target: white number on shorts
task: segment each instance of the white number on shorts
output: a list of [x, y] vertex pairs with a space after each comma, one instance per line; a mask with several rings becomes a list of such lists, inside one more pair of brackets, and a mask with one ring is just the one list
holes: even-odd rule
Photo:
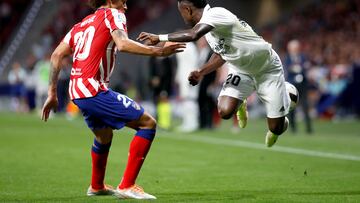
[[76, 33], [74, 37], [74, 41], [76, 45], [74, 53], [74, 59], [81, 60], [86, 60], [90, 53], [91, 45], [94, 38], [95, 31], [95, 27], [93, 26], [89, 26], [84, 32], [80, 32]]
[[128, 97], [124, 95], [119, 94], [117, 97], [117, 98], [121, 103], [121, 100], [125, 108], [128, 108], [131, 104], [133, 101], [133, 100]]

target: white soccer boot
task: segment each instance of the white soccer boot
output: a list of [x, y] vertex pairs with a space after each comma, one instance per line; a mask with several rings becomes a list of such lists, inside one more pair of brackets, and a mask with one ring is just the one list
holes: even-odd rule
[[245, 99], [238, 109], [237, 113], [236, 114], [238, 122], [238, 126], [241, 128], [245, 128], [247, 124], [248, 117], [247, 104], [247, 100]]
[[[272, 147], [276, 142], [279, 136], [280, 135], [276, 135], [269, 130], [266, 135], [265, 142], [267, 147]], [[289, 122], [288, 118], [286, 116], [285, 119], [284, 132], [285, 132], [288, 126]]]
[[143, 189], [139, 186], [138, 185], [134, 185], [130, 187], [125, 189], [121, 189], [117, 188], [115, 191], [115, 196], [116, 196], [121, 199], [134, 199], [151, 200], [156, 199], [156, 197], [147, 193], [145, 193]]
[[105, 184], [104, 189], [96, 190], [97, 189], [93, 189], [90, 185], [87, 191], [87, 196], [93, 196], [108, 195], [112, 195], [116, 192], [115, 191], [113, 187], [109, 185], [106, 185]]

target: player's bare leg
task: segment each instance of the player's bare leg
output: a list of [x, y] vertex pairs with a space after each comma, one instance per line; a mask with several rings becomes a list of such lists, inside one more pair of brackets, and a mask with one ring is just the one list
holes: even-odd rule
[[128, 162], [121, 182], [117, 188], [115, 194], [118, 198], [127, 199], [156, 199], [156, 197], [147, 193], [139, 186], [134, 183], [138, 175], [144, 161], [149, 150], [156, 131], [156, 122], [154, 118], [149, 114], [145, 112], [138, 120], [127, 123], [126, 126], [131, 128], [137, 131], [134, 138], [131, 143], [130, 146], [128, 158]]
[[224, 119], [229, 119], [236, 113], [237, 118], [238, 122], [240, 128], [245, 128], [247, 121], [248, 116], [246, 100], [243, 101], [236, 98], [231, 97], [227, 96], [220, 96], [218, 100], [218, 109], [220, 116]]
[[93, 132], [95, 135], [95, 139], [92, 148], [91, 157], [92, 155], [92, 175], [91, 184], [88, 189], [87, 194], [88, 196], [107, 195], [114, 195], [114, 190], [112, 186], [104, 184], [104, 180], [107, 161], [109, 150], [113, 136], [113, 130], [110, 128], [103, 128], [105, 129], [93, 130]]
[[272, 147], [276, 142], [279, 136], [285, 132], [287, 130], [289, 122], [287, 117], [283, 116], [284, 117], [274, 118], [267, 118], [268, 125], [269, 131], [267, 132], [265, 140], [267, 147]]
[[126, 124], [126, 126], [135, 130], [139, 129], [156, 129], [156, 125], [157, 125], [156, 121], [149, 113], [145, 112], [144, 113], [139, 119], [140, 120], [133, 121]]
[[113, 137], [113, 130], [110, 128], [105, 128], [103, 129], [97, 130], [93, 130], [94, 136], [95, 134], [95, 138], [99, 143], [103, 144], [107, 144], [111, 142]]
[[220, 96], [218, 99], [218, 111], [222, 119], [228, 120], [228, 119], [232, 118], [232, 117], [238, 109], [239, 105], [242, 104], [242, 101], [236, 98], [231, 97], [227, 96]]

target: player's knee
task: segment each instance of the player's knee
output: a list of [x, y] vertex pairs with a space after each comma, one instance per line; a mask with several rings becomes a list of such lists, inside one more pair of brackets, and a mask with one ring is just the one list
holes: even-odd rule
[[93, 130], [93, 132], [95, 135], [97, 141], [101, 144], [107, 144], [111, 142], [113, 137], [113, 130], [110, 128], [106, 128], [98, 130]]
[[155, 119], [151, 117], [150, 119], [149, 126], [150, 129], [156, 129], [157, 123]]
[[144, 126], [142, 126], [148, 129], [156, 129], [157, 123], [155, 119], [151, 116], [147, 114], [145, 116]]
[[285, 130], [284, 125], [283, 123], [277, 123], [269, 126], [269, 130], [276, 135], [280, 135], [284, 133]]
[[220, 108], [219, 107], [218, 112], [220, 115], [222, 119], [226, 119], [227, 120], [231, 118], [232, 118], [232, 117], [234, 113], [231, 109], [227, 108]]
[[268, 118], [268, 127], [271, 132], [277, 135], [281, 135], [282, 134], [287, 130], [288, 126], [289, 123], [287, 118], [284, 116], [285, 117], [273, 118]]

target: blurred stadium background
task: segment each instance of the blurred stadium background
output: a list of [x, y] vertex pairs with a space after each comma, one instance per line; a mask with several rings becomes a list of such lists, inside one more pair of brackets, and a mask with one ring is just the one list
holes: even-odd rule
[[[347, 118], [352, 119], [358, 119], [360, 112], [359, 60], [360, 56], [359, 43], [359, 0], [329, 1], [312, 0], [301, 1], [259, 0], [250, 2], [246, 1], [208, 1], [214, 6], [224, 6], [252, 25], [255, 30], [267, 40], [271, 42], [282, 58], [286, 66], [287, 43], [292, 40], [299, 40], [301, 51], [307, 56], [303, 63], [304, 76], [307, 80], [307, 100], [311, 117], [330, 120]], [[73, 24], [93, 11], [86, 5], [86, 1], [52, 1], [36, 0], [32, 1], [18, 0], [2, 0], [0, 6], [1, 25], [0, 40], [0, 111], [6, 111], [29, 112], [41, 106], [45, 96], [49, 65], [49, 55]], [[181, 91], [182, 80], [176, 80], [181, 71], [176, 68], [176, 57], [171, 57], [169, 61], [165, 60], [154, 61], [148, 58], [123, 54], [119, 54], [117, 67], [114, 72], [111, 87], [121, 92], [126, 93], [140, 101], [148, 102], [151, 109], [155, 97], [165, 91], [171, 100], [178, 99], [182, 96], [197, 100], [198, 95]], [[177, 11], [175, 0], [142, 1], [128, 1], [128, 28], [132, 40], [142, 31], [158, 33], [165, 33], [184, 28], [184, 24]], [[65, 111], [68, 100], [66, 92], [69, 73], [70, 59], [63, 62], [66, 67], [61, 76], [59, 92], [61, 96], [60, 112]], [[211, 91], [212, 99], [215, 103], [218, 86], [222, 83], [222, 74], [218, 72], [218, 77], [212, 79], [206, 87]], [[262, 116], [264, 112], [258, 108], [259, 104], [255, 99], [250, 99], [250, 105], [255, 111], [252, 116]], [[19, 69], [17, 79], [11, 74], [16, 67]], [[198, 44], [198, 49], [200, 53], [203, 45]], [[303, 111], [299, 111], [299, 117], [303, 116]], [[292, 69], [288, 65], [287, 70]]]
[[[250, 24], [262, 36], [271, 43], [282, 58], [288, 80], [297, 85], [302, 97], [295, 116], [296, 120], [284, 139], [279, 142], [280, 146], [295, 147], [311, 150], [329, 152], [321, 160], [311, 157], [311, 163], [307, 159], [293, 158], [288, 155], [283, 159], [275, 156], [264, 161], [262, 157], [269, 152], [263, 151], [258, 152], [256, 147], [250, 147], [251, 154], [245, 152], [249, 146], [232, 151], [230, 143], [218, 148], [220, 152], [235, 153], [242, 153], [241, 157], [245, 159], [261, 159], [253, 162], [229, 164], [236, 157], [221, 157], [212, 151], [200, 164], [176, 156], [182, 153], [199, 158], [200, 148], [191, 153], [195, 144], [186, 141], [198, 141], [196, 136], [208, 136], [212, 139], [221, 138], [236, 142], [243, 140], [247, 142], [262, 143], [266, 131], [264, 108], [255, 95], [249, 98], [250, 122], [250, 129], [240, 132], [236, 125], [236, 120], [221, 122], [216, 110], [216, 98], [226, 75], [226, 66], [213, 74], [198, 88], [188, 88], [186, 81], [187, 73], [204, 62], [208, 54], [208, 47], [200, 40], [189, 52], [191, 57], [178, 55], [167, 58], [153, 58], [120, 53], [112, 77], [111, 88], [139, 101], [145, 108], [158, 118], [160, 131], [159, 146], [169, 147], [162, 150], [155, 150], [146, 169], [160, 176], [161, 172], [151, 171], [150, 166], [157, 167], [153, 162], [165, 167], [166, 153], [170, 153], [179, 164], [170, 164], [172, 168], [181, 168], [180, 163], [196, 168], [215, 164], [209, 155], [214, 156], [217, 161], [225, 161], [233, 170], [225, 180], [236, 184], [230, 177], [242, 179], [247, 178], [247, 172], [239, 178], [235, 173], [237, 164], [251, 164], [244, 170], [254, 170], [250, 167], [259, 168], [265, 163], [271, 165], [271, 161], [280, 161], [284, 165], [290, 162], [295, 167], [294, 171], [307, 175], [306, 167], [312, 167], [323, 171], [324, 179], [307, 182], [297, 179], [294, 183], [300, 182], [300, 186], [293, 188], [288, 196], [260, 187], [250, 192], [256, 185], [250, 182], [240, 184], [241, 189], [225, 187], [222, 181], [213, 187], [218, 189], [222, 186], [229, 191], [238, 191], [246, 194], [240, 197], [226, 192], [224, 199], [216, 199], [216, 195], [212, 195], [206, 200], [207, 193], [195, 193], [190, 195], [203, 197], [207, 203], [212, 197], [217, 201], [230, 202], [240, 198], [255, 201], [252, 197], [261, 196], [259, 201], [270, 202], [289, 202], [302, 195], [298, 202], [359, 202], [360, 180], [359, 174], [360, 140], [360, 0], [305, 0], [297, 1], [275, 0], [255, 0], [251, 1], [229, 0], [220, 1], [208, 0], [211, 6], [220, 6], [225, 7]], [[46, 98], [50, 64], [49, 57], [52, 51], [72, 25], [93, 11], [86, 5], [86, 0], [0, 0], [0, 132], [1, 144], [0, 151], [8, 155], [0, 157], [0, 167], [3, 173], [0, 182], [0, 193], [4, 201], [20, 200], [51, 201], [54, 196], [47, 195], [45, 199], [39, 193], [34, 200], [30, 193], [22, 197], [10, 192], [15, 186], [17, 181], [23, 183], [14, 171], [26, 176], [19, 165], [13, 163], [9, 157], [14, 155], [14, 159], [24, 163], [27, 152], [22, 147], [30, 144], [41, 147], [35, 140], [42, 139], [47, 146], [54, 138], [58, 142], [64, 142], [52, 135], [47, 139], [45, 134], [62, 135], [76, 133], [85, 135], [89, 134], [76, 108], [69, 102], [67, 91], [72, 59], [63, 60], [64, 68], [59, 79], [59, 112], [51, 122], [61, 123], [48, 125], [39, 123], [39, 111]], [[177, 0], [128, 0], [128, 10], [127, 14], [129, 37], [135, 39], [140, 32], [166, 33], [186, 28], [177, 10]], [[175, 183], [161, 192], [160, 196], [171, 202], [180, 201], [189, 191], [179, 189]], [[62, 137], [69, 140], [74, 136], [81, 137], [75, 143], [87, 150], [92, 138], [88, 135], [87, 144], [79, 144], [84, 136], [71, 135]], [[351, 154], [342, 160], [326, 159], [331, 153]], [[269, 187], [290, 188], [292, 183], [286, 181], [286, 176], [280, 180], [283, 186], [269, 185]], [[181, 169], [176, 172], [178, 179], [170, 180], [184, 185]], [[326, 170], [332, 167], [331, 163], [337, 166], [336, 170], [349, 172], [345, 175]], [[192, 181], [191, 175], [198, 176], [199, 172], [190, 171], [184, 181]], [[317, 193], [312, 190], [311, 184], [325, 186]], [[292, 61], [292, 56], [298, 54], [302, 57], [299, 63]], [[59, 198], [55, 201], [86, 201], [86, 199], [63, 199]], [[168, 195], [176, 193], [170, 187], [175, 187], [182, 193], [174, 196]], [[86, 166], [76, 165], [85, 173], [89, 173]], [[154, 179], [146, 179], [144, 174], [145, 181], [149, 188]], [[44, 154], [53, 149], [49, 147], [38, 151]], [[28, 167], [36, 170], [36, 164], [27, 163]], [[212, 185], [208, 179], [203, 186], [199, 186], [199, 191], [206, 185]], [[218, 141], [210, 140], [198, 144], [203, 145]], [[293, 160], [297, 160], [307, 166], [297, 169], [300, 164]], [[300, 45], [298, 52], [291, 49], [296, 45]], [[258, 178], [263, 176], [261, 172], [254, 172]], [[66, 191], [62, 191], [56, 196], [67, 195]], [[277, 166], [278, 173], [287, 174]], [[331, 181], [326, 178], [329, 174], [334, 175]], [[80, 180], [75, 184], [82, 184], [88, 180]], [[40, 178], [46, 171], [36, 173]], [[165, 176], [174, 176], [170, 172], [166, 171]], [[128, 141], [120, 145], [126, 149]], [[202, 147], [211, 151], [211, 145]], [[183, 201], [201, 201], [189, 198]], [[73, 131], [63, 129], [69, 125]], [[251, 139], [244, 134], [255, 135]], [[60, 150], [53, 156], [61, 156]], [[154, 188], [162, 189], [161, 183]], [[177, 146], [183, 150], [173, 151]], [[156, 161], [157, 154], [163, 157]], [[321, 195], [326, 199], [321, 199], [316, 195]], [[210, 170], [206, 175], [213, 176]], [[261, 132], [257, 126], [265, 129]], [[282, 176], [274, 172], [275, 177]], [[223, 178], [217, 174], [215, 178]]]

